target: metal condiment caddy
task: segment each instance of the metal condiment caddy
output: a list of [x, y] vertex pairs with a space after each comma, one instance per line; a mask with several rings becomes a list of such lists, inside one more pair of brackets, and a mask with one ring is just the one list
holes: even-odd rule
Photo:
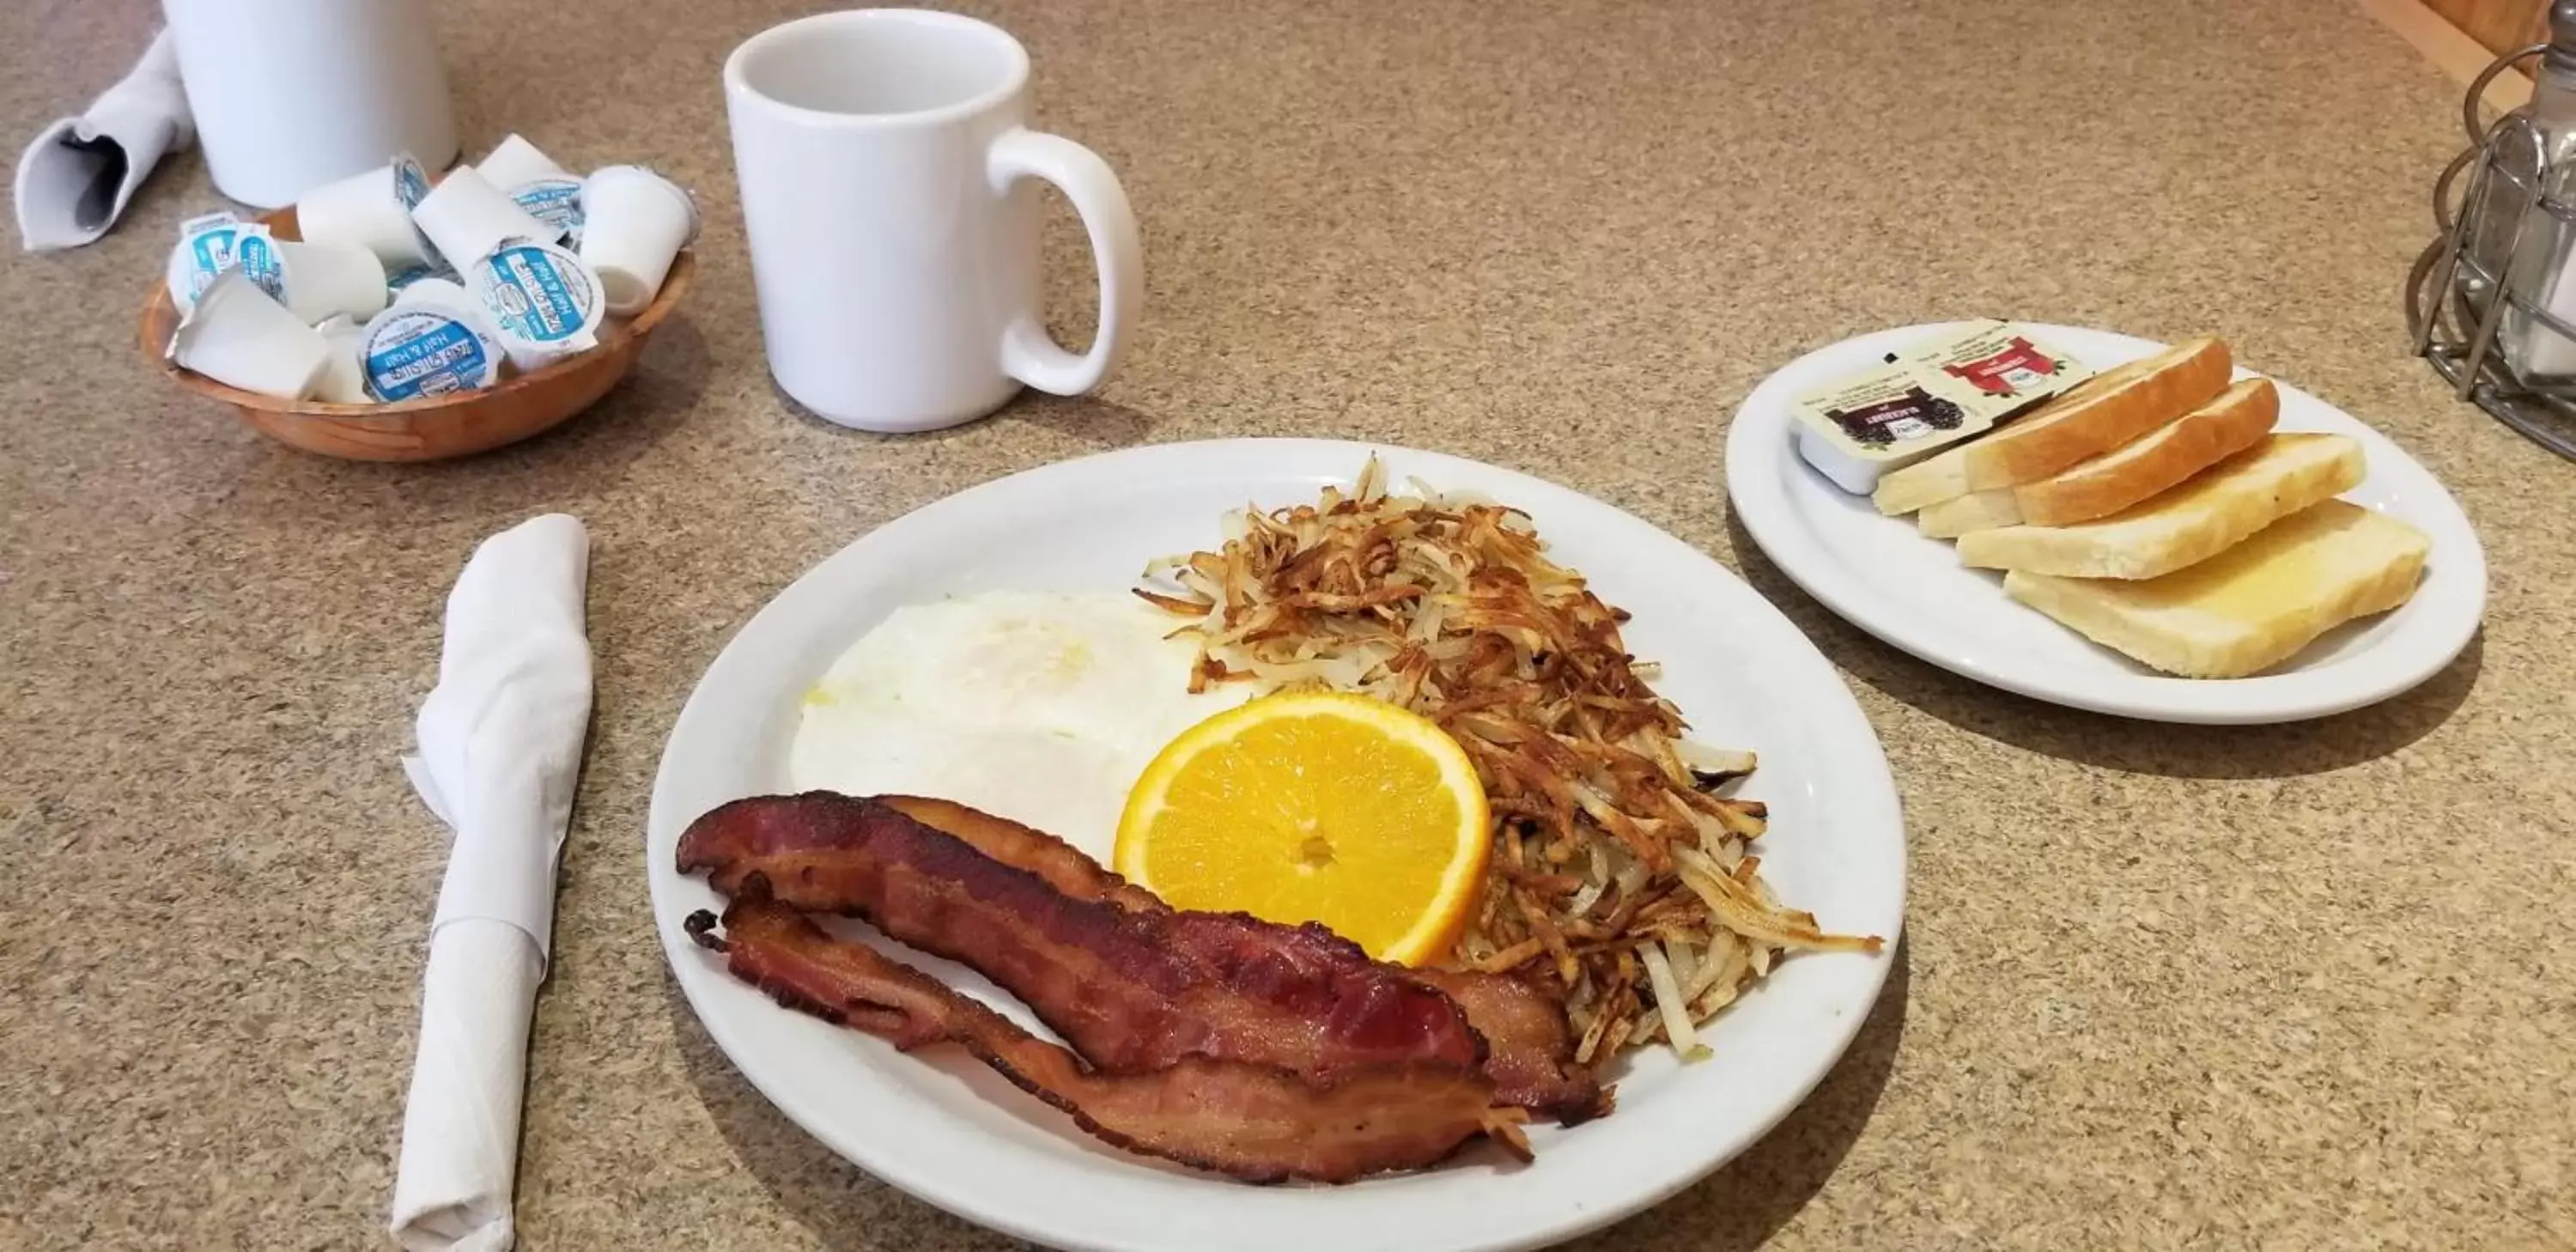
[[[2498, 58], [2472, 82], [2462, 107], [2470, 146], [2447, 166], [2434, 186], [2433, 209], [2441, 233], [2410, 269], [2404, 297], [2413, 348], [2466, 398], [2522, 434], [2568, 459], [2576, 459], [2576, 167], [2576, 154], [2553, 142], [2531, 109], [2518, 109], [2482, 127], [2479, 106], [2486, 85], [2515, 63], [2544, 54], [2576, 64], [2576, 31], [2561, 32], [2562, 52], [2540, 43]], [[2552, 19], [2576, 16], [2563, 0]]]

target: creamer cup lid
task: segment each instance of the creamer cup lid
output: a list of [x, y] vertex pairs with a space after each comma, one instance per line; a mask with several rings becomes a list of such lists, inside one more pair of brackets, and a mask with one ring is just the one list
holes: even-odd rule
[[507, 193], [522, 210], [559, 232], [559, 237], [568, 235], [577, 238], [585, 222], [581, 199], [582, 181], [565, 176], [533, 179], [513, 186]]
[[470, 324], [491, 344], [497, 348], [501, 346], [500, 332], [490, 313], [463, 287], [448, 277], [432, 277], [415, 282], [397, 296], [390, 307], [422, 307]]
[[195, 301], [212, 277], [200, 269], [194, 249], [194, 238], [202, 232], [235, 224], [239, 219], [228, 211], [217, 211], [186, 219], [181, 223], [165, 263], [166, 288], [177, 310], [184, 316], [191, 310]]
[[555, 245], [526, 240], [509, 240], [468, 268], [467, 285], [496, 321], [506, 343], [515, 342], [547, 351], [576, 352], [596, 345], [595, 332], [603, 317], [605, 301], [595, 274], [572, 253]]
[[267, 225], [243, 222], [225, 212], [194, 218], [184, 225], [178, 251], [188, 276], [187, 290], [191, 301], [202, 295], [223, 271], [240, 268], [247, 279], [273, 298], [283, 299], [284, 283], [283, 265]]
[[361, 348], [361, 365], [368, 393], [389, 402], [487, 387], [497, 379], [502, 355], [497, 345], [460, 313], [424, 304], [407, 304], [387, 309], [368, 323]]

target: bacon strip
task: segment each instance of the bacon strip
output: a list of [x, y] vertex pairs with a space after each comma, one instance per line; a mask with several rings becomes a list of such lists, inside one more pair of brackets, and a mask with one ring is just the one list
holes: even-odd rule
[[1452, 997], [1489, 1044], [1485, 1073], [1496, 1083], [1498, 1100], [1570, 1126], [1612, 1112], [1616, 1093], [1602, 1085], [1591, 1068], [1575, 1062], [1576, 1045], [1562, 1005], [1516, 977], [1475, 971], [1420, 969], [1412, 974]]
[[1159, 913], [1172, 911], [1160, 897], [1131, 883], [1056, 836], [953, 801], [911, 796], [890, 795], [874, 797], [879, 803], [969, 845], [996, 861], [1039, 875], [1061, 893], [1079, 900], [1107, 902], [1129, 912]]
[[1094, 1066], [1116, 1074], [1162, 1069], [1191, 1054], [1284, 1067], [1320, 1080], [1354, 1067], [1421, 1061], [1476, 1071], [1487, 1050], [1456, 1001], [1395, 969], [1369, 961], [1357, 947], [1320, 927], [1280, 928], [1243, 916], [1123, 909], [1104, 900], [1069, 896], [1038, 873], [1008, 865], [881, 802], [818, 792], [734, 801], [699, 818], [682, 836], [677, 863], [683, 872], [707, 871], [716, 888], [732, 896], [755, 873], [790, 907], [864, 917], [894, 939], [974, 967], [1023, 1001]]
[[[1464, 970], [1412, 969], [1404, 973], [1441, 990], [1457, 1002], [1488, 1045], [1487, 1072], [1496, 1082], [1498, 1100], [1571, 1125], [1610, 1112], [1614, 1098], [1590, 1069], [1575, 1062], [1575, 1042], [1560, 1004], [1532, 985], [1508, 975]], [[881, 796], [878, 802], [970, 845], [995, 860], [1035, 873], [1069, 897], [1107, 902], [1129, 912], [1168, 913], [1173, 910], [1157, 896], [1130, 883], [1060, 838], [952, 801], [908, 796]]]
[[693, 822], [679, 845], [682, 872], [705, 871], [728, 894], [751, 873], [760, 873], [795, 907], [865, 916], [897, 939], [970, 964], [1018, 996], [1092, 1063], [1113, 1073], [1154, 1069], [1192, 1052], [1313, 1072], [1414, 1058], [1484, 1066], [1501, 1102], [1572, 1124], [1609, 1111], [1609, 1093], [1578, 1063], [1561, 1007], [1517, 978], [1472, 972], [1408, 970], [1371, 961], [1354, 945], [1317, 926], [1284, 927], [1237, 914], [1179, 913], [1053, 836], [946, 801], [897, 796], [871, 800], [813, 793], [732, 802]]
[[[835, 939], [790, 906], [772, 898], [766, 881], [755, 873], [742, 880], [723, 917], [724, 937], [713, 935], [717, 917], [701, 910], [685, 926], [698, 944], [726, 955], [729, 970], [789, 1006], [884, 1038], [906, 1051], [942, 1042], [959, 1045], [1024, 1090], [1071, 1116], [1084, 1130], [1116, 1146], [1259, 1183], [1298, 1179], [1338, 1184], [1378, 1172], [1434, 1165], [1492, 1126], [1491, 1085], [1478, 1071], [1430, 1061], [1349, 1067], [1322, 1084], [1284, 1068], [1191, 1054], [1149, 1073], [1099, 1073], [1066, 1050], [1033, 1037], [990, 1008], [863, 944]], [[1503, 1126], [1497, 1141], [1513, 1147], [1518, 1138]]]

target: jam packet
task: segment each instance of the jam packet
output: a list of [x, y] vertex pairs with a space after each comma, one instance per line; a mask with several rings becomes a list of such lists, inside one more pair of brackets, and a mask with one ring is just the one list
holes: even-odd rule
[[1977, 436], [2090, 378], [2096, 371], [2068, 353], [2050, 346], [2030, 326], [2002, 321], [1980, 321], [1950, 329], [1901, 353], [1890, 353], [1880, 365], [1791, 398], [1796, 446], [1801, 456], [1847, 493], [1868, 494], [1881, 475]]

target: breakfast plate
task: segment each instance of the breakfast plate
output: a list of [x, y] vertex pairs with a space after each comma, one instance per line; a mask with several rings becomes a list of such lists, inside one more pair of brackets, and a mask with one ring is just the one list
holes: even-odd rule
[[[1737, 410], [1727, 441], [1726, 474], [1734, 514], [1762, 551], [1802, 588], [1842, 617], [1897, 648], [1980, 682], [2049, 702], [2139, 719], [2187, 723], [2273, 723], [2320, 717], [2368, 705], [2406, 691], [2440, 671], [2464, 649], [2478, 627], [2486, 590], [2485, 561], [2477, 537], [2455, 500], [2431, 474], [2383, 435], [2319, 398], [2281, 382], [2278, 430], [2348, 435], [2362, 445], [2368, 476], [2343, 498], [2413, 525], [2431, 541], [2423, 582], [2411, 600], [2389, 613], [2342, 625], [2274, 669], [2253, 677], [2215, 680], [2162, 676], [2007, 598], [1999, 572], [1967, 568], [1950, 544], [1922, 535], [1911, 518], [1882, 516], [1868, 497], [1843, 492], [1803, 460], [1793, 448], [1791, 398], [1947, 329], [1947, 324], [1898, 328], [1850, 339], [1807, 354], [1765, 379]], [[2087, 329], [2037, 325], [2031, 328], [2098, 370], [2161, 352], [2153, 341]]]
[[[1886, 975], [1902, 920], [1906, 855], [1897, 798], [1879, 743], [1838, 674], [1783, 615], [1708, 556], [1629, 514], [1561, 487], [1464, 458], [1327, 440], [1237, 440], [1136, 448], [1043, 467], [949, 496], [862, 537], [783, 590], [730, 640], [690, 697], [669, 739], [653, 794], [646, 855], [657, 926], [678, 983], [709, 1034], [745, 1077], [789, 1118], [858, 1166], [963, 1218], [1055, 1247], [1143, 1252], [1333, 1247], [1473, 1251], [1540, 1247], [1606, 1224], [1672, 1195], [1770, 1131], [1826, 1074], [1863, 1023]], [[1605, 601], [1628, 609], [1627, 646], [1661, 668], [1654, 685], [1692, 720], [1693, 738], [1756, 750], [1760, 762], [1743, 793], [1770, 806], [1761, 875], [1827, 929], [1887, 937], [1881, 951], [1800, 953], [1781, 962], [1699, 1032], [1709, 1054], [1685, 1064], [1662, 1046], [1633, 1049], [1615, 1064], [1617, 1112], [1574, 1128], [1531, 1126], [1529, 1164], [1482, 1145], [1436, 1168], [1333, 1186], [1248, 1187], [1116, 1152], [950, 1048], [902, 1054], [878, 1039], [780, 1008], [691, 941], [683, 919], [723, 901], [674, 865], [683, 828], [720, 803], [789, 788], [802, 703], [849, 646], [901, 608], [997, 590], [1092, 592], [1132, 588], [1149, 560], [1214, 544], [1222, 515], [1242, 508], [1310, 502], [1328, 485], [1347, 486], [1374, 452], [1395, 484], [1411, 479], [1504, 502], [1530, 514], [1553, 559], [1582, 573]], [[902, 958], [1034, 1030], [1034, 1018], [971, 970], [904, 950]], [[1105, 860], [1104, 831], [1061, 830], [1068, 841]]]

